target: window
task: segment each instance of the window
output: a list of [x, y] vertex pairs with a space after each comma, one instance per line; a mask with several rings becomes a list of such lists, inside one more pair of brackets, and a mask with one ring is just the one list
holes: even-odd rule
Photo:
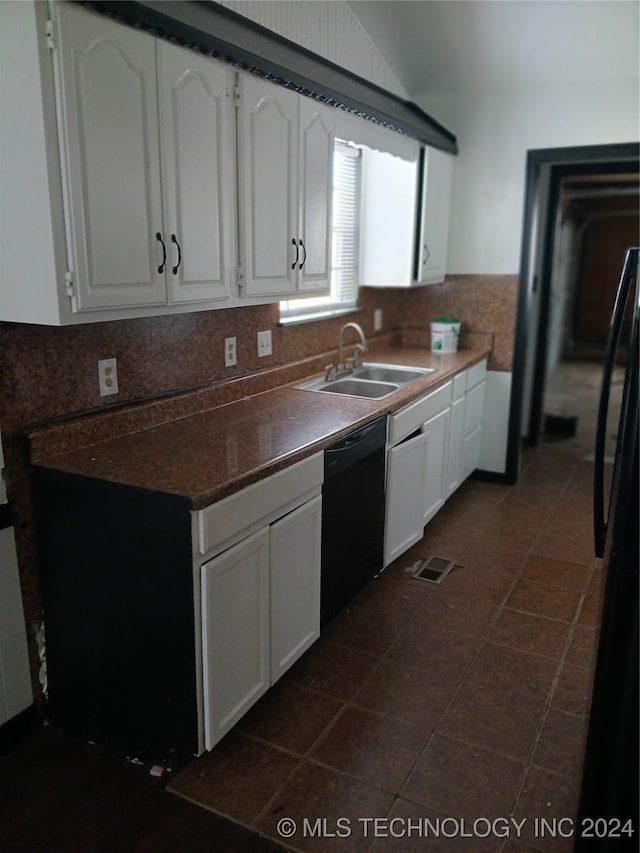
[[323, 297], [310, 297], [280, 302], [280, 322], [297, 322], [334, 316], [351, 311], [357, 307], [358, 285], [360, 188], [361, 180], [361, 154], [359, 149], [336, 140], [334, 149], [333, 170], [331, 294]]

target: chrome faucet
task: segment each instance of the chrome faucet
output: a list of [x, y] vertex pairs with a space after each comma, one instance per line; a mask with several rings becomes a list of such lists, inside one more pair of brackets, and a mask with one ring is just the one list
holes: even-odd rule
[[342, 326], [339, 334], [338, 365], [337, 369], [338, 373], [347, 369], [351, 369], [347, 362], [346, 366], [342, 360], [343, 340], [345, 331], [349, 328], [353, 328], [358, 334], [360, 338], [360, 343], [356, 344], [354, 348], [352, 367], [356, 368], [360, 366], [360, 352], [367, 352], [367, 342], [363, 331], [360, 325], [354, 322], [348, 322]]
[[[351, 372], [355, 369], [361, 367], [360, 353], [367, 351], [367, 342], [363, 331], [360, 325], [354, 322], [348, 322], [341, 327], [339, 335], [338, 363], [336, 368], [332, 364], [326, 365], [325, 379], [329, 381], [337, 378]], [[342, 360], [343, 340], [345, 331], [350, 327], [357, 331], [361, 341], [354, 346], [353, 355], [352, 359], [347, 359], [344, 364]]]

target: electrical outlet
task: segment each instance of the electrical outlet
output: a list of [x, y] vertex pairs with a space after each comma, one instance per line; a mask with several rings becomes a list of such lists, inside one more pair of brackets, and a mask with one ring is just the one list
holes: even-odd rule
[[119, 392], [117, 370], [117, 358], [110, 358], [98, 361], [98, 371], [100, 395], [105, 396], [117, 394]]
[[257, 341], [258, 357], [263, 357], [272, 354], [272, 344], [271, 331], [267, 330], [257, 333]]
[[225, 338], [224, 347], [224, 361], [225, 367], [235, 366], [237, 364], [236, 337], [231, 337]]
[[383, 314], [382, 309], [379, 308], [374, 310], [373, 315], [373, 325], [374, 331], [378, 331], [382, 330], [383, 324]]

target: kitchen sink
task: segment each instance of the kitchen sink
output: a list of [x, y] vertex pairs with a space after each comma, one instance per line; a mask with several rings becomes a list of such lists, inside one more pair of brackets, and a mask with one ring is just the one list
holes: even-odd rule
[[434, 369], [425, 369], [404, 367], [382, 364], [366, 364], [361, 368], [355, 370], [353, 374], [354, 378], [394, 383], [400, 385], [404, 385], [429, 374]]
[[311, 390], [342, 394], [352, 396], [372, 398], [381, 398], [398, 390], [399, 385], [387, 382], [375, 381], [351, 377], [346, 377], [327, 382], [325, 380], [320, 386]]
[[298, 389], [340, 394], [344, 395], [374, 399], [380, 399], [395, 392], [401, 387], [424, 377], [433, 372], [432, 368], [419, 368], [382, 364], [365, 363], [362, 367], [358, 368], [349, 374], [335, 379], [318, 378], [297, 386]]

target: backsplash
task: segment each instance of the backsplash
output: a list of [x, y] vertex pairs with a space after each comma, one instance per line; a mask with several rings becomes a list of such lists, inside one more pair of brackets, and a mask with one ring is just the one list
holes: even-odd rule
[[519, 278], [515, 275], [458, 275], [448, 277], [443, 285], [417, 288], [403, 294], [399, 318], [403, 342], [430, 345], [428, 334], [430, 320], [440, 317], [454, 317], [462, 321], [461, 347], [473, 347], [475, 336], [482, 335], [482, 345], [486, 344], [486, 334], [491, 336], [491, 353], [488, 370], [511, 372], [512, 366]]
[[[7, 438], [26, 425], [120, 405], [126, 402], [149, 399], [252, 373], [277, 364], [284, 364], [336, 347], [341, 320], [319, 322], [290, 327], [278, 327], [278, 305], [266, 305], [150, 318], [90, 324], [63, 328], [0, 323], [0, 342], [4, 355], [0, 394], [3, 409], [2, 422]], [[115, 397], [100, 398], [98, 387], [97, 360], [114, 356], [118, 359], [119, 394]], [[256, 332], [270, 329], [273, 337], [273, 355], [257, 358]], [[224, 338], [232, 335], [237, 337], [237, 366], [224, 368]], [[385, 331], [397, 325], [397, 318], [391, 302], [380, 293]], [[358, 317], [368, 335], [372, 335], [372, 312], [365, 307]]]
[[[510, 370], [517, 298], [517, 276], [456, 276], [441, 286], [405, 290], [361, 288], [358, 315], [285, 327], [278, 325], [279, 311], [277, 304], [58, 328], [0, 322], [0, 426], [3, 438], [8, 492], [12, 505], [35, 693], [38, 697], [36, 632], [42, 620], [38, 559], [30, 488], [27, 445], [21, 434], [33, 426], [109, 411], [126, 410], [146, 400], [167, 401], [183, 392], [223, 389], [226, 381], [247, 376], [253, 394], [273, 383], [274, 368], [282, 368], [283, 381], [289, 381], [286, 368], [308, 359], [309, 373], [321, 371], [326, 363], [336, 359], [339, 329], [350, 318], [360, 323], [374, 348], [377, 335], [386, 340], [395, 333], [408, 342], [429, 346], [429, 320], [441, 315], [456, 315], [463, 321], [461, 346], [472, 346], [476, 334], [483, 345], [492, 341], [491, 370]], [[117, 397], [99, 397], [97, 366], [98, 359], [117, 357], [120, 392]], [[257, 358], [256, 332], [268, 329], [272, 331], [273, 355]], [[224, 368], [224, 337], [237, 336], [237, 367]], [[383, 328], [373, 331], [373, 311], [382, 308]]]

